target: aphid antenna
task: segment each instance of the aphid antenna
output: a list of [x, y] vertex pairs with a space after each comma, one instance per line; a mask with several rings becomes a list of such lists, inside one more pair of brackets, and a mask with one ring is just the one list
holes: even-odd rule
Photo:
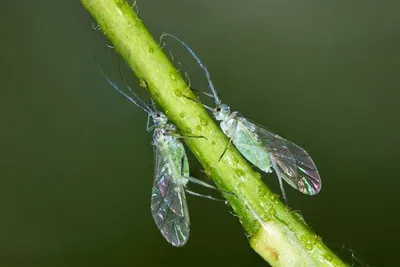
[[174, 35], [167, 33], [163, 33], [160, 38], [160, 43], [164, 36], [169, 36], [173, 38], [182, 44], [189, 52], [195, 59], [199, 65], [203, 70], [205, 73], [206, 77], [208, 81], [210, 90], [211, 90], [214, 97], [215, 103], [217, 105], [221, 104], [221, 102], [218, 96], [211, 79], [209, 72], [207, 68], [202, 62], [200, 59], [190, 47], [184, 42]]
[[[149, 114], [153, 112], [152, 111], [147, 105], [141, 105], [135, 100], [124, 92], [109, 78], [105, 74], [103, 70], [97, 60], [97, 56], [95, 50], [93, 50], [94, 56], [97, 66], [99, 70], [109, 83], [113, 86], [115, 90], [121, 94], [126, 98], [137, 106], [142, 109], [147, 113]], [[135, 97], [137, 97], [136, 94], [131, 91]], [[139, 97], [138, 99], [141, 101], [141, 100]]]
[[124, 82], [127, 88], [135, 98], [137, 101], [136, 105], [140, 107], [144, 110], [150, 115], [154, 113], [154, 111], [138, 96], [132, 89], [128, 84], [122, 70], [122, 65], [123, 61], [121, 60], [119, 65], [119, 69], [120, 75]]
[[[140, 97], [136, 95], [129, 85], [127, 83], [125, 76], [123, 75], [122, 66], [123, 61], [121, 59], [119, 66], [119, 68], [120, 74], [125, 84], [128, 89], [136, 98], [141, 103], [142, 107], [148, 114], [147, 122], [146, 125], [146, 129], [148, 132], [153, 130], [154, 129], [154, 125], [150, 125], [150, 117], [153, 117], [154, 120], [154, 114], [159, 111], [156, 106], [155, 102], [154, 102], [153, 98], [149, 98], [151, 99], [151, 104], [152, 108], [149, 107]], [[151, 94], [148, 91], [149, 95]], [[146, 89], [147, 91], [147, 86]]]

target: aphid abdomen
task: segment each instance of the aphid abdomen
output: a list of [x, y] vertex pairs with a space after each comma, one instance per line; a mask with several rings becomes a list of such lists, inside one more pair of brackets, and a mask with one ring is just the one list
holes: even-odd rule
[[[170, 167], [173, 174], [172, 176], [177, 180], [176, 182], [181, 184], [185, 186], [189, 180], [184, 178], [189, 176], [189, 166], [184, 147], [180, 140], [173, 136], [164, 135], [162, 143], [163, 149], [165, 152], [165, 157], [168, 158]], [[182, 169], [182, 164], [184, 165]]]
[[233, 135], [232, 142], [244, 157], [254, 165], [263, 171], [267, 173], [272, 172], [272, 167], [268, 153], [266, 147], [259, 141], [257, 135], [248, 128], [244, 126], [242, 122], [238, 121], [235, 133]]

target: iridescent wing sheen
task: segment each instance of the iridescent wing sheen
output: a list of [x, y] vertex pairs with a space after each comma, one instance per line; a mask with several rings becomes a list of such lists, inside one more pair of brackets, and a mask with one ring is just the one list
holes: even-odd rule
[[243, 117], [239, 117], [240, 122], [246, 127], [248, 127], [256, 136], [262, 144], [264, 144], [269, 154], [272, 165], [278, 176], [285, 180], [290, 185], [299, 191], [305, 194], [312, 195], [317, 194], [321, 188], [321, 180], [317, 168], [309, 154], [301, 147], [285, 139], [278, 135], [267, 130]]
[[174, 173], [180, 173], [180, 166], [178, 166], [179, 172], [173, 171], [176, 166], [172, 166], [169, 153], [160, 149], [155, 143], [155, 168], [154, 181], [152, 190], [151, 205], [152, 215], [157, 226], [166, 240], [174, 246], [183, 246], [187, 241], [189, 237], [190, 227], [190, 223], [186, 199], [184, 188], [182, 183], [180, 183], [182, 177], [173, 177]]

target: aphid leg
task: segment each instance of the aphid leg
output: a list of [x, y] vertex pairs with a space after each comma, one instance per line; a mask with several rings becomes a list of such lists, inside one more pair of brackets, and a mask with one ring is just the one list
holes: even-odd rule
[[230, 205], [228, 201], [225, 201], [225, 205], [229, 206], [228, 207], [228, 209], [229, 213], [235, 217], [238, 217], [239, 219], [239, 214], [238, 216]]
[[153, 99], [152, 97], [151, 100], [151, 104], [154, 111], [158, 111], [154, 100]]
[[135, 11], [136, 15], [139, 15], [139, 8], [137, 4], [136, 0], [133, 2], [135, 3], [133, 3], [131, 8], [133, 9], [137, 9]]
[[228, 142], [228, 143], [225, 147], [224, 151], [223, 152], [219, 158], [218, 162], [220, 162], [222, 158], [225, 154], [230, 145], [231, 145], [232, 141], [232, 137], [231, 137]]
[[224, 193], [233, 195], [237, 196], [234, 193], [220, 189], [216, 187], [195, 178], [190, 176], [184, 178], [188, 179], [191, 182], [198, 184], [205, 187], [213, 189], [221, 193]]
[[167, 46], [166, 42], [164, 42], [162, 41], [163, 37], [161, 34], [160, 39], [158, 45], [161, 49], [162, 49]]
[[370, 267], [360, 256], [360, 255], [353, 250], [348, 247], [347, 248], [344, 244], [341, 248], [341, 251], [346, 250], [349, 252], [350, 252], [352, 260], [352, 265], [350, 266], [355, 266]]
[[198, 99], [194, 99], [189, 97], [185, 95], [182, 96], [185, 97], [185, 98], [190, 100], [201, 104], [201, 103]]
[[235, 213], [232, 211], [230, 210], [232, 209], [228, 209], [228, 212], [235, 217], [239, 217], [238, 218], [240, 217]]
[[151, 115], [149, 113], [147, 120], [146, 126], [146, 130], [147, 132], [151, 132], [154, 128], [154, 125], [150, 125], [150, 119]]
[[184, 137], [189, 138], [203, 138], [207, 140], [209, 139], [204, 136], [198, 136], [188, 135], [186, 136], [182, 136], [182, 138], [186, 138]]
[[273, 156], [269, 153], [269, 157], [271, 161], [273, 167], [277, 175], [281, 191], [282, 191], [282, 195], [284, 200], [287, 206], [288, 204], [285, 191], [283, 185], [281, 174], [278, 170], [279, 170], [277, 166], [276, 162]]
[[180, 72], [183, 67], [183, 65], [180, 61], [179, 63], [178, 61], [179, 67], [177, 70], [177, 72]]
[[215, 198], [211, 196], [198, 193], [192, 191], [186, 188], [185, 187], [185, 192], [187, 192], [189, 194], [196, 196], [201, 197], [212, 200], [224, 202], [226, 201], [223, 199], [221, 199]]
[[282, 180], [282, 177], [280, 175], [276, 175], [278, 176], [278, 180], [279, 182], [280, 188], [282, 192], [283, 199], [285, 200], [285, 204], [288, 205], [288, 204], [285, 191]]
[[185, 73], [185, 77], [187, 84], [188, 82], [188, 87], [191, 88], [191, 81], [188, 73], [186, 71]]
[[174, 62], [174, 57], [171, 50], [169, 52], [172, 62]]
[[203, 138], [207, 140], [209, 140], [204, 136], [200, 136], [188, 135], [184, 136], [176, 133], [168, 133], [169, 136], [173, 136], [173, 137], [181, 139], [190, 138]]
[[222, 103], [221, 102], [218, 96], [213, 84], [208, 70], [205, 65], [204, 65], [200, 59], [188, 45], [177, 37], [171, 34], [167, 33], [163, 33], [161, 36], [161, 40], [163, 37], [164, 36], [169, 36], [173, 38], [182, 44], [189, 52], [195, 59], [199, 65], [203, 70], [205, 74], [209, 84], [209, 87], [214, 96], [215, 103], [218, 105]]
[[231, 144], [232, 144], [232, 141], [236, 131], [237, 124], [237, 120], [236, 119], [229, 129], [229, 137], [230, 135], [229, 141], [220, 157], [218, 161], [219, 162], [220, 162], [222, 158]]
[[203, 94], [209, 97], [213, 98], [215, 97], [211, 94], [198, 90], [189, 86], [192, 91], [198, 92]]
[[101, 27], [97, 24], [96, 26], [92, 21], [92, 28], [95, 30], [101, 30]]
[[185, 157], [182, 157], [181, 162], [181, 173], [182, 177], [183, 177], [189, 181], [205, 187], [213, 189], [220, 192], [221, 193], [232, 194], [236, 196], [234, 193], [220, 189], [207, 183], [200, 180], [191, 176], [185, 176], [184, 173], [184, 165]]
[[215, 110], [211, 107], [201, 103], [198, 99], [194, 99], [184, 95], [182, 96], [190, 100], [198, 103], [203, 105], [203, 107], [210, 111], [214, 111]]

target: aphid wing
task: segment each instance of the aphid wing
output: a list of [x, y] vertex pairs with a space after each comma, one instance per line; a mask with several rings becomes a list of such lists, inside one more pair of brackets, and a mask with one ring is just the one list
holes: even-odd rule
[[186, 153], [184, 153], [183, 160], [183, 173], [184, 177], [188, 177], [190, 174], [188, 159]]
[[154, 181], [152, 190], [151, 205], [152, 215], [157, 226], [166, 240], [174, 246], [183, 246], [188, 240], [190, 229], [190, 223], [185, 193], [183, 186], [179, 181], [180, 177], [173, 177], [174, 173], [173, 169], [176, 166], [171, 166], [170, 154], [155, 144], [155, 168]]
[[256, 133], [254, 131], [241, 117], [237, 117], [237, 121], [231, 127], [235, 127], [234, 131], [232, 131], [232, 142], [244, 157], [254, 165], [263, 171], [268, 173], [272, 171], [271, 167], [272, 167], [269, 156], [268, 151], [263, 144], [259, 140]]
[[276, 134], [271, 132], [256, 124], [242, 117], [240, 121], [255, 133], [268, 152], [272, 165], [278, 176], [285, 180], [290, 185], [304, 194], [313, 195], [319, 192], [321, 187], [321, 181], [316, 166], [306, 151], [297, 145], [287, 140]]
[[292, 153], [296, 161], [298, 180], [297, 184], [299, 188], [297, 189], [303, 193], [311, 195], [317, 194], [321, 189], [322, 186], [321, 179], [316, 166], [309, 154], [302, 148], [294, 143], [283, 138], [283, 141]]

